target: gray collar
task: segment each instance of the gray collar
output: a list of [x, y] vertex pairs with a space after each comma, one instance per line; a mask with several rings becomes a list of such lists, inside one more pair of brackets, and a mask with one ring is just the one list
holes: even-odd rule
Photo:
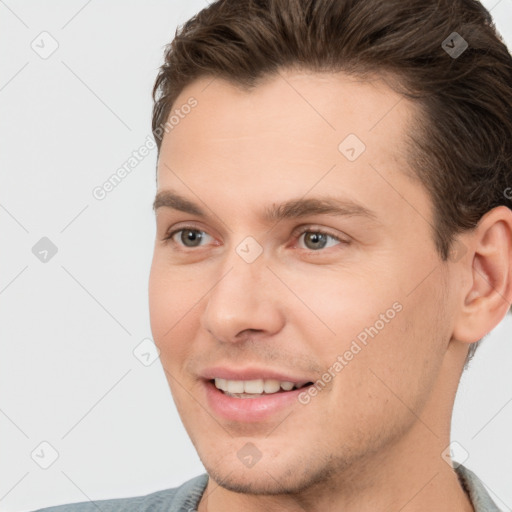
[[459, 465], [454, 468], [458, 476], [460, 483], [468, 495], [476, 512], [500, 512], [500, 510], [492, 499], [484, 486], [482, 481], [469, 469], [462, 465]]

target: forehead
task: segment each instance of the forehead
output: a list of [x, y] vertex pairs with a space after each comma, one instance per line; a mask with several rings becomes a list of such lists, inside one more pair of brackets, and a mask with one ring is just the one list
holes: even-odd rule
[[[309, 191], [340, 194], [372, 210], [374, 205], [386, 209], [394, 202], [417, 193], [418, 182], [407, 177], [411, 174], [406, 152], [406, 138], [415, 122], [416, 106], [390, 88], [385, 79], [374, 77], [366, 79], [352, 77], [341, 73], [314, 73], [281, 71], [250, 90], [245, 90], [222, 79], [204, 78], [197, 80], [184, 89], [175, 102], [171, 113], [175, 118], [172, 127], [163, 139], [158, 166], [158, 190], [177, 189], [192, 199], [197, 194], [208, 197], [211, 204], [218, 196], [218, 205], [230, 206], [224, 202], [235, 193], [239, 201], [255, 207], [262, 202], [282, 202], [292, 197], [301, 197]], [[429, 202], [424, 200], [423, 217], [429, 217]], [[183, 108], [190, 104], [195, 104], [194, 108]]]
[[[252, 89], [245, 89], [219, 78], [204, 77], [195, 81], [183, 90], [174, 103], [170, 117], [173, 121], [163, 140], [161, 155], [177, 163], [184, 158], [189, 162], [197, 156], [208, 155], [210, 162], [213, 157], [226, 158], [228, 151], [230, 161], [247, 162], [249, 156], [261, 160], [285, 156], [288, 162], [322, 154], [331, 159], [339, 157], [341, 142], [351, 135], [353, 141], [360, 141], [356, 151], [364, 150], [368, 155], [388, 162], [392, 160], [408, 167], [405, 156], [405, 139], [418, 113], [415, 105], [391, 89], [384, 77], [376, 76], [363, 79], [340, 73], [316, 73], [281, 70], [278, 74], [267, 78]], [[192, 109], [188, 106], [193, 99], [196, 106]]]

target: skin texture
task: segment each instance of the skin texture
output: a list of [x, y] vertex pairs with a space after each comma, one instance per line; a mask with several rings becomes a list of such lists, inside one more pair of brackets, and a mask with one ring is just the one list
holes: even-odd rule
[[[206, 218], [163, 207], [156, 210], [157, 232], [149, 286], [150, 315], [153, 334], [180, 417], [210, 477], [199, 510], [364, 511], [384, 510], [419, 511], [473, 511], [453, 469], [442, 455], [448, 445], [454, 398], [469, 346], [491, 330], [505, 316], [511, 298], [510, 281], [511, 212], [500, 207], [487, 214], [475, 230], [458, 237], [463, 251], [445, 263], [439, 257], [432, 238], [432, 204], [422, 185], [412, 177], [405, 156], [405, 137], [417, 114], [415, 105], [395, 93], [380, 78], [362, 81], [343, 75], [287, 70], [246, 92], [220, 79], [201, 78], [182, 91], [173, 108], [177, 108], [193, 96], [198, 105], [164, 137], [158, 162], [158, 192], [172, 189], [207, 211]], [[349, 349], [353, 340], [395, 304], [402, 307], [307, 405], [297, 402], [261, 422], [226, 421], [208, 408], [200, 372], [211, 364], [240, 368], [255, 365], [318, 379]], [[373, 217], [318, 214], [264, 223], [262, 209], [288, 200], [326, 196], [349, 199], [372, 211]], [[355, 161], [349, 161], [337, 147], [350, 134], [356, 134], [367, 148]], [[249, 264], [235, 250], [248, 235], [258, 241], [263, 253]], [[185, 227], [205, 233], [199, 247], [185, 247], [181, 233], [164, 242], [167, 233]], [[309, 234], [321, 229], [342, 240], [329, 238], [325, 248], [315, 248], [306, 234], [293, 233], [302, 226]], [[250, 441], [262, 456], [252, 468], [243, 464], [236, 453]]]

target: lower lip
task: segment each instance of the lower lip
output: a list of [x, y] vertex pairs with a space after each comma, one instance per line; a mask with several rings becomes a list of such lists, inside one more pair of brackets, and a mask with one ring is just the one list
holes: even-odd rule
[[231, 421], [248, 422], [254, 422], [263, 420], [270, 417], [274, 414], [294, 404], [299, 407], [298, 398], [299, 394], [305, 391], [309, 386], [289, 391], [273, 393], [268, 395], [264, 394], [257, 398], [237, 398], [228, 396], [215, 387], [214, 383], [210, 381], [203, 381], [205, 386], [207, 402], [210, 408], [219, 416]]

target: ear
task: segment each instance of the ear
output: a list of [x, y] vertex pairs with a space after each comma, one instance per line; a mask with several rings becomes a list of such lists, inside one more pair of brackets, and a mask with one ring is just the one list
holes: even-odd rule
[[512, 299], [512, 210], [504, 206], [499, 206], [486, 213], [479, 222], [476, 228], [464, 237], [464, 244], [468, 251], [464, 258], [454, 264], [464, 266], [461, 270], [464, 275], [462, 280], [465, 284], [461, 289], [454, 327], [453, 337], [457, 340], [468, 343], [472, 343], [481, 339], [487, 334], [504, 318], [505, 314], [509, 311]]

